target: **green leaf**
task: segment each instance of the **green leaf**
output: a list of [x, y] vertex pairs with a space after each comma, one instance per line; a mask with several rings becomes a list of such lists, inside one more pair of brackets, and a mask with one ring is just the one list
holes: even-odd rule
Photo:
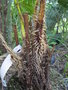
[[64, 74], [68, 69], [68, 62], [66, 62], [64, 70]]
[[68, 0], [58, 0], [58, 3], [62, 5], [63, 7], [68, 8]]

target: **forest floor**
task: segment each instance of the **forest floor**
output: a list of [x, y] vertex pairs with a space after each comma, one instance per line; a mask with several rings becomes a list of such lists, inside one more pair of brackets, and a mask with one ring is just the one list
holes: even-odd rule
[[52, 90], [68, 90], [68, 50], [66, 45], [66, 47], [62, 45], [58, 45], [58, 47], [57, 45], [54, 53], [52, 57], [50, 69], [50, 77], [52, 88]]
[[[57, 45], [59, 46], [56, 46], [54, 53], [52, 57], [51, 63], [50, 66], [50, 76], [51, 86], [52, 90], [68, 90], [68, 63], [67, 65], [68, 61], [68, 51], [67, 47], [66, 47], [62, 45]], [[10, 80], [10, 82], [8, 84], [8, 90], [22, 90], [22, 88], [20, 86], [20, 82], [19, 84], [18, 80], [14, 75]], [[7, 75], [10, 76], [12, 75]]]

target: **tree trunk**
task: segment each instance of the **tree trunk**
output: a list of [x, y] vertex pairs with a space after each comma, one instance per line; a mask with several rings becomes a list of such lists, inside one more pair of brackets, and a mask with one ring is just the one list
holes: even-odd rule
[[[44, 18], [45, 20], [44, 16], [45, 12], [45, 0], [39, 0], [40, 4], [40, 8], [39, 13], [35, 13], [35, 15], [39, 16], [38, 17], [36, 21], [33, 23], [35, 23], [34, 26], [35, 24], [34, 28], [31, 29], [33, 29], [32, 32], [30, 30], [29, 32], [28, 16], [29, 15], [24, 15], [24, 19], [25, 35], [24, 37], [25, 43], [23, 46], [22, 53], [21, 51], [20, 56], [19, 58], [21, 59], [18, 59], [18, 55], [14, 54], [11, 49], [8, 48], [7, 45], [5, 45], [4, 45], [5, 43], [6, 44], [5, 42], [3, 39], [3, 45], [5, 46], [6, 46], [6, 47], [11, 53], [10, 52], [12, 60], [14, 59], [16, 64], [17, 61], [16, 67], [18, 71], [19, 82], [22, 88], [22, 90], [51, 90], [49, 86], [49, 65], [51, 57], [51, 55], [50, 51], [48, 47], [47, 41], [46, 39], [45, 26], [44, 22], [45, 24]], [[23, 21], [22, 16], [22, 14], [21, 13], [19, 14], [21, 17], [20, 17]], [[18, 8], [20, 12], [19, 6], [18, 4]], [[15, 0], [16, 4], [17, 6], [17, 4], [16, 0]]]
[[[41, 0], [40, 3], [40, 8], [37, 21], [35, 21], [34, 28], [34, 30], [30, 33], [29, 33], [28, 29], [29, 31], [28, 26], [28, 22], [27, 15], [24, 15], [25, 32], [26, 34], [25, 40], [27, 41], [25, 45], [26, 46], [23, 46], [24, 49], [22, 50], [24, 50], [22, 54], [22, 63], [23, 61], [25, 62], [22, 68], [24, 68], [20, 71], [22, 72], [17, 74], [19, 74], [19, 79], [22, 85], [22, 90], [51, 90], [49, 86], [49, 66], [51, 55], [50, 50], [49, 50], [45, 35], [44, 20], [45, 3], [45, 0]], [[29, 36], [30, 35], [30, 38]]]
[[[0, 0], [0, 32], [4, 33], [3, 32], [2, 27], [3, 22], [2, 24], [2, 0]], [[3, 53], [7, 52], [6, 51], [6, 49], [2, 46], [1, 42], [0, 44], [1, 50], [0, 48], [1, 53], [0, 54]], [[4, 35], [5, 37], [5, 34]]]

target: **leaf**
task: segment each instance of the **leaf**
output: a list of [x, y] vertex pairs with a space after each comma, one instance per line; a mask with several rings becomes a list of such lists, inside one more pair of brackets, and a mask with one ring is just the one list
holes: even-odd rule
[[66, 62], [64, 70], [64, 74], [68, 69], [68, 62]]
[[63, 7], [68, 8], [68, 0], [58, 0], [58, 3], [62, 5]]

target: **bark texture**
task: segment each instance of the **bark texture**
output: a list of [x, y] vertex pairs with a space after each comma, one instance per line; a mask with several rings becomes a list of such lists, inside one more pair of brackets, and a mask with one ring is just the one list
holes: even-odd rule
[[[37, 15], [38, 16], [36, 20], [35, 21], [35, 16], [34, 19], [34, 25], [35, 25], [31, 33], [28, 32], [28, 20], [26, 16], [24, 16], [25, 28], [26, 26], [25, 30], [26, 34], [26, 40], [29, 46], [28, 47], [27, 49], [27, 44], [24, 45], [26, 46], [23, 46], [24, 50], [24, 52], [22, 54], [22, 58], [23, 62], [25, 62], [24, 66], [23, 67], [22, 72], [18, 75], [20, 75], [19, 78], [19, 79], [22, 84], [22, 86], [23, 90], [50, 90], [49, 83], [49, 66], [51, 55], [50, 51], [48, 47], [47, 41], [46, 40], [44, 20], [45, 18], [44, 19], [45, 5], [45, 0], [40, 0], [40, 7], [39, 14], [35, 11], [35, 15]], [[37, 5], [38, 5], [38, 0], [37, 3], [36, 5]], [[37, 6], [35, 8], [36, 11]], [[30, 34], [30, 39], [29, 37]]]

